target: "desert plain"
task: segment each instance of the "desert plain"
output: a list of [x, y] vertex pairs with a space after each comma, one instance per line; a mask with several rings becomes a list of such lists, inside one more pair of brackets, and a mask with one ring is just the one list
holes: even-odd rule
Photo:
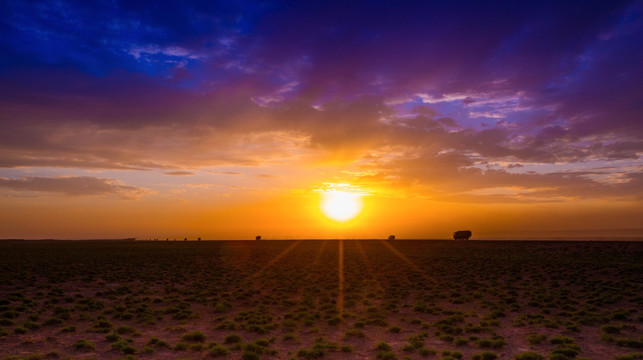
[[408, 359], [620, 359], [643, 359], [643, 242], [576, 241], [496, 241], [374, 240], [194, 241], [0, 241], [0, 359]]

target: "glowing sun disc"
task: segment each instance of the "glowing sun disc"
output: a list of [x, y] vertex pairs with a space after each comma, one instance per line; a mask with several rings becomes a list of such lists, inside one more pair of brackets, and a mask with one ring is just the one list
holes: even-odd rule
[[322, 196], [321, 209], [324, 214], [331, 219], [342, 222], [349, 220], [357, 216], [361, 211], [363, 206], [362, 199], [362, 195], [358, 193], [335, 190], [323, 192]]

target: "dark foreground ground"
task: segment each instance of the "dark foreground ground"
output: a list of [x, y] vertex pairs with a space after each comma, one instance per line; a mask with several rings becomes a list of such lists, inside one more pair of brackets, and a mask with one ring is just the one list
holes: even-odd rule
[[354, 241], [140, 242], [0, 242], [0, 359], [200, 359], [213, 358], [244, 359], [564, 359], [643, 359], [643, 242], [546, 242]]

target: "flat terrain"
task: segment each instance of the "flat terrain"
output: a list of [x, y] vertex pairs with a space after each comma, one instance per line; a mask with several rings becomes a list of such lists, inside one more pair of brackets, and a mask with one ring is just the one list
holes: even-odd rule
[[77, 242], [11, 241], [0, 242], [0, 359], [214, 359], [405, 359], [643, 359], [643, 242], [402, 241], [358, 240], [303, 240], [289, 241], [150, 242], [82, 241]]

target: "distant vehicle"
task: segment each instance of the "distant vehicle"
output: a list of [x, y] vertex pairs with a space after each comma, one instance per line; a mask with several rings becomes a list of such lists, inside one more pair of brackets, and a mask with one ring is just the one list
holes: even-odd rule
[[260, 240], [263, 238], [261, 236], [257, 236], [256, 235], [255, 240]]
[[453, 233], [453, 236], [454, 240], [470, 240], [468, 239], [472, 236], [472, 232], [468, 230], [461, 230]]
[[388, 240], [395, 240], [395, 235], [389, 235], [388, 238]]

